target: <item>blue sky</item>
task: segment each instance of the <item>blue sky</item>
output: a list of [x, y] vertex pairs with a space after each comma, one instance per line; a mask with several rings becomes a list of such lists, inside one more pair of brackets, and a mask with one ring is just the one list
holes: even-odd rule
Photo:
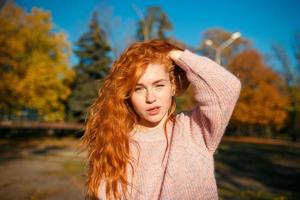
[[[84, 1], [76, 0], [16, 0], [15, 2], [24, 8], [29, 12], [33, 6], [46, 10], [51, 11], [52, 17], [57, 30], [62, 30], [68, 34], [69, 39], [72, 44], [88, 29], [88, 25], [91, 18], [92, 11], [96, 10], [103, 15], [103, 8], [111, 8], [110, 20], [114, 21], [113, 39], [115, 43], [120, 44], [118, 48], [123, 49], [122, 42], [130, 35], [134, 34], [138, 17], [132, 5], [133, 4], [144, 12], [147, 6], [159, 5], [167, 14], [174, 27], [171, 35], [193, 47], [198, 47], [201, 40], [201, 34], [206, 30], [210, 28], [222, 28], [227, 31], [232, 32], [239, 31], [247, 39], [251, 40], [255, 48], [268, 57], [272, 56], [271, 45], [274, 41], [283, 45], [287, 49], [290, 56], [292, 55], [291, 49], [293, 42], [293, 36], [296, 32], [300, 32], [300, 1], [296, 0], [248, 0], [214, 1], [192, 0], [188, 1], [176, 0], [155, 1], [105, 0], [88, 0]], [[75, 55], [71, 56], [71, 63], [74, 64], [78, 61]]]

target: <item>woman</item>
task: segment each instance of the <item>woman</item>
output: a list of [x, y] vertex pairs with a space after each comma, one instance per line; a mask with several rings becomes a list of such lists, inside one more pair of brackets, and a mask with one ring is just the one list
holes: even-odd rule
[[[151, 41], [134, 43], [114, 62], [111, 72], [104, 82], [96, 100], [91, 107], [87, 121], [83, 141], [88, 148], [89, 162], [87, 189], [87, 197], [94, 199], [209, 199], [218, 199], [217, 188], [214, 173], [214, 162], [213, 155], [219, 144], [240, 93], [241, 83], [234, 75], [208, 58], [199, 56], [187, 50], [182, 50], [165, 41], [159, 40], [149, 40]], [[175, 96], [181, 94], [189, 84], [192, 86], [197, 104], [191, 111], [175, 115]]]

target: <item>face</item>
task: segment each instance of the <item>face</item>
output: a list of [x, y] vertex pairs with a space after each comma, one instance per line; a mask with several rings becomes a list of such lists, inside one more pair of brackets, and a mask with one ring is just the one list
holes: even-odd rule
[[165, 67], [159, 64], [150, 64], [148, 66], [135, 87], [132, 95], [130, 98], [130, 100], [136, 113], [138, 114], [139, 118], [139, 124], [145, 126], [149, 127], [153, 127], [159, 124], [166, 114], [167, 114], [172, 102], [172, 97], [175, 93], [175, 87], [171, 83], [168, 72], [166, 72]]

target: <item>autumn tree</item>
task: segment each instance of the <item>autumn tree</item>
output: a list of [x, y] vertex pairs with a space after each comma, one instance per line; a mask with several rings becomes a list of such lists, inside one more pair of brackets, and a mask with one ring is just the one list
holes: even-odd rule
[[255, 50], [247, 50], [237, 55], [229, 64], [229, 70], [233, 72], [241, 81], [243, 86], [241, 92], [240, 97], [235, 108], [232, 118], [232, 122], [237, 129], [243, 134], [266, 134], [267, 136], [271, 136], [273, 131], [283, 126], [286, 120], [287, 116], [286, 110], [289, 105], [288, 99], [284, 93], [283, 82], [279, 74], [277, 73], [265, 64], [262, 56]]
[[166, 13], [158, 6], [152, 6], [147, 8], [145, 16], [137, 7], [136, 9], [138, 16], [139, 14], [140, 20], [138, 21], [137, 38], [140, 41], [144, 41], [155, 38], [163, 39], [167, 39], [165, 32], [168, 31], [172, 30], [172, 25]]
[[290, 101], [291, 102], [289, 110], [289, 119], [286, 125], [287, 132], [289, 133], [293, 141], [297, 141], [299, 136], [300, 130], [300, 32], [295, 35], [294, 51], [295, 61], [296, 59], [295, 65], [291, 64], [293, 63], [287, 54], [284, 48], [279, 44], [273, 44], [273, 50], [277, 59], [281, 65], [283, 78], [284, 79]]
[[[215, 57], [216, 53], [215, 48], [217, 48], [221, 45], [231, 37], [232, 33], [226, 31], [222, 29], [215, 28], [213, 29], [209, 29], [202, 34], [202, 40], [199, 47], [196, 49], [202, 54], [212, 59], [213, 60], [215, 60]], [[239, 53], [248, 49], [251, 47], [251, 42], [248, 40], [244, 38], [240, 38], [236, 40], [231, 44], [224, 49], [223, 48], [221, 59], [222, 66], [228, 67], [227, 66], [228, 64], [233, 57]], [[208, 46], [205, 42], [209, 40], [212, 42], [212, 46]]]
[[76, 72], [76, 77], [73, 86], [73, 90], [71, 95], [68, 101], [68, 111], [70, 119], [71, 120], [84, 122], [86, 113], [88, 108], [91, 104], [93, 100], [97, 97], [97, 92], [100, 86], [100, 81], [108, 74], [110, 69], [109, 66], [111, 62], [109, 55], [111, 48], [106, 39], [106, 35], [100, 25], [98, 21], [97, 13], [94, 12], [90, 23], [88, 32], [84, 33], [76, 44], [76, 49], [74, 50], [76, 54], [79, 58], [79, 63], [74, 68]]
[[70, 46], [64, 33], [53, 30], [54, 26], [49, 12], [42, 11], [36, 8], [32, 9], [31, 13], [26, 12], [21, 8], [12, 3], [8, 3], [0, 9], [0, 97], [0, 110], [2, 114], [2, 118], [10, 119], [14, 116], [18, 116], [25, 110], [33, 110], [37, 112], [40, 120], [52, 121], [63, 120], [65, 116], [65, 110], [64, 103], [71, 92], [70, 85], [74, 76], [73, 70], [69, 68], [68, 60], [70, 53]]

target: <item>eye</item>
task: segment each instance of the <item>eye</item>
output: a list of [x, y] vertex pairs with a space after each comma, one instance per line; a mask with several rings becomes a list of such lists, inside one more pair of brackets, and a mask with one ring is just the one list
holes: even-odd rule
[[144, 88], [140, 87], [136, 87], [134, 91], [137, 91], [135, 92], [140, 91]]
[[156, 87], [160, 88], [165, 86], [166, 85], [160, 84], [156, 86]]

